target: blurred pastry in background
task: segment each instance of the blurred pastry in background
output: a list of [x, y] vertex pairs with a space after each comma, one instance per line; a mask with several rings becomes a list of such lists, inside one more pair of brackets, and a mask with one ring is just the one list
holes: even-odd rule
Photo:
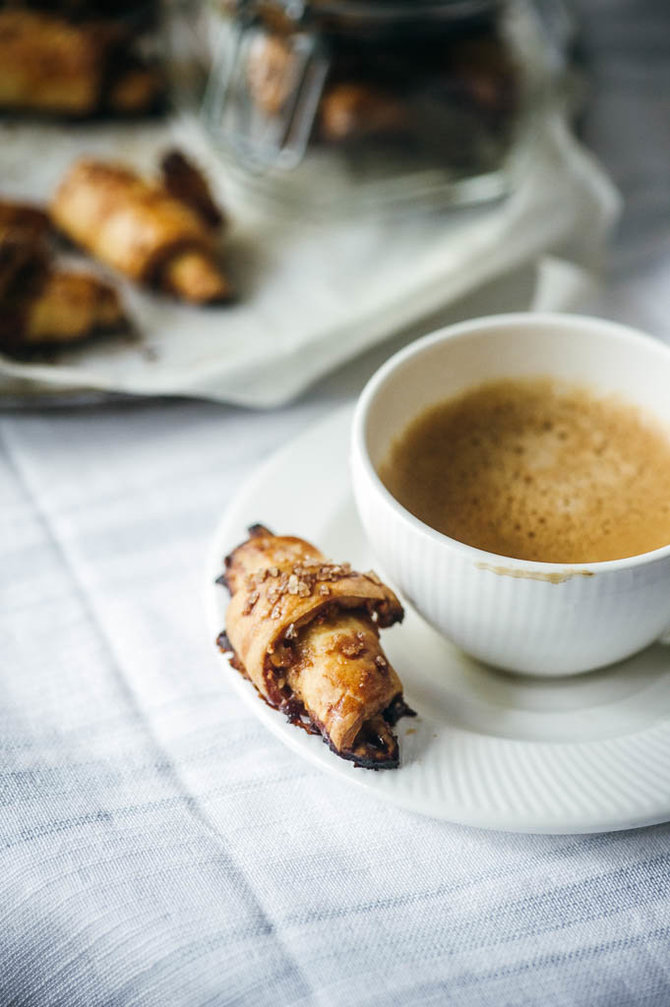
[[217, 262], [216, 243], [224, 218], [199, 170], [180, 152], [172, 149], [161, 161], [161, 180], [147, 182], [125, 166], [87, 159], [75, 162], [55, 196], [50, 214], [30, 204], [0, 199], [0, 349], [17, 355], [29, 350], [78, 343], [97, 333], [127, 330], [128, 325], [118, 293], [108, 283], [91, 273], [61, 268], [54, 263], [52, 243], [56, 228], [101, 260], [133, 280], [171, 293], [196, 304], [228, 299], [231, 287]]
[[350, 140], [358, 137], [392, 135], [407, 129], [409, 124], [409, 112], [406, 102], [393, 94], [365, 83], [353, 82], [343, 82], [333, 86], [325, 91], [319, 109], [320, 138], [330, 142]]
[[295, 85], [296, 76], [295, 61], [286, 39], [274, 34], [258, 34], [253, 38], [249, 47], [247, 70], [247, 81], [250, 92], [258, 106], [269, 116], [278, 115], [291, 95]]
[[449, 52], [450, 70], [454, 92], [460, 92], [462, 100], [467, 101], [481, 112], [494, 117], [504, 117], [512, 114], [519, 99], [517, 73], [508, 53], [496, 36], [485, 36], [480, 38], [464, 39], [457, 45], [452, 46]]
[[231, 297], [231, 287], [217, 260], [217, 234], [221, 221], [203, 178], [181, 155], [172, 154], [163, 161], [163, 181], [146, 180], [123, 164], [87, 158], [76, 160], [57, 190], [50, 207], [52, 219], [60, 231], [91, 254], [135, 282], [198, 304], [224, 301]]
[[47, 213], [32, 205], [0, 200], [0, 298], [4, 297], [10, 289], [14, 288], [27, 274], [46, 267], [48, 256], [46, 237], [50, 228], [50, 221]]
[[89, 273], [53, 268], [48, 241], [50, 224], [47, 214], [32, 206], [0, 200], [0, 348], [10, 352], [78, 342], [100, 331], [124, 328], [126, 322], [118, 295], [107, 283]]
[[84, 340], [99, 332], [126, 329], [126, 321], [117, 292], [98, 278], [88, 273], [50, 269], [27, 285], [0, 300], [0, 348], [9, 351], [67, 345]]
[[[327, 85], [319, 103], [317, 117], [319, 138], [328, 142], [336, 142], [367, 136], [377, 136], [401, 132], [409, 126], [407, 103], [399, 96], [368, 81], [344, 79]], [[279, 34], [259, 33], [252, 38], [248, 50], [246, 75], [249, 91], [256, 105], [269, 117], [280, 115], [292, 102], [301, 70], [299, 54], [292, 50], [288, 39]]]
[[214, 151], [235, 169], [236, 179], [283, 215], [289, 202], [301, 216], [333, 216], [355, 208], [374, 213], [379, 206], [412, 208], [418, 202], [442, 207], [483, 202], [505, 195], [516, 183], [514, 153], [534, 138], [533, 111], [548, 98], [559, 67], [548, 48], [532, 3], [522, 15], [513, 0], [501, 2], [361, 3], [309, 0], [296, 4], [280, 0], [194, 0], [187, 4], [168, 4], [166, 42], [173, 47], [170, 72], [176, 102], [199, 118]]
[[159, 68], [143, 58], [135, 48], [130, 30], [122, 24], [101, 20], [77, 24], [56, 15], [20, 9], [0, 9], [0, 110], [83, 117], [101, 114], [134, 115], [155, 111], [160, 105], [164, 89], [163, 77]]
[[208, 228], [219, 229], [225, 222], [224, 214], [214, 201], [208, 185], [200, 171], [179, 150], [173, 149], [163, 156], [160, 166], [164, 188], [173, 197], [193, 210]]

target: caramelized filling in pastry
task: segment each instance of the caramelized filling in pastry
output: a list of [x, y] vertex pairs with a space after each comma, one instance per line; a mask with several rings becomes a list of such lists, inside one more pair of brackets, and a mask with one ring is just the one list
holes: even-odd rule
[[379, 630], [401, 620], [404, 612], [394, 593], [371, 572], [363, 574], [352, 571], [348, 564], [332, 564], [314, 547], [300, 538], [277, 536], [258, 524], [250, 529], [250, 537], [226, 558], [226, 570], [221, 580], [231, 593], [225, 631], [218, 640], [221, 650], [233, 653], [233, 664], [251, 681], [265, 700], [314, 733], [320, 733], [336, 754], [366, 768], [396, 768], [399, 761], [398, 743], [392, 728], [399, 717], [414, 714], [403, 702], [402, 683], [380, 647]]
[[[147, 181], [126, 166], [83, 157], [74, 163], [59, 187], [51, 204], [51, 216], [57, 227], [73, 241], [101, 260], [133, 280], [171, 293], [195, 304], [226, 300], [230, 295], [230, 287], [216, 260], [216, 229], [204, 221], [202, 209], [193, 209], [194, 197], [187, 202], [173, 196], [163, 183]], [[174, 188], [175, 172], [168, 170]], [[201, 190], [197, 197], [201, 206], [203, 194]], [[191, 169], [191, 192], [195, 169]], [[184, 173], [182, 164], [182, 189]]]

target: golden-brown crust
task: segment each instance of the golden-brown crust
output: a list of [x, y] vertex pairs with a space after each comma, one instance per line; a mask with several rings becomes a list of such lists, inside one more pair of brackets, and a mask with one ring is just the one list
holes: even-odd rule
[[132, 114], [148, 111], [154, 107], [163, 87], [161, 76], [132, 53], [132, 39], [122, 26], [105, 19], [76, 24], [63, 17], [49, 13], [10, 8], [0, 10], [0, 107], [19, 111], [24, 110], [77, 117], [93, 115], [105, 110]]
[[163, 290], [195, 304], [210, 304], [228, 301], [232, 295], [232, 289], [228, 280], [221, 272], [217, 264], [210, 255], [188, 247], [173, 254], [166, 263], [162, 271], [160, 285]]
[[348, 612], [336, 607], [313, 620], [298, 633], [290, 663], [285, 672], [285, 679], [293, 694], [300, 697], [306, 708], [313, 713], [336, 751], [351, 751], [363, 724], [380, 714], [402, 693], [402, 683], [382, 652], [377, 628], [366, 613]]
[[272, 654], [286, 634], [302, 626], [334, 603], [340, 607], [366, 609], [381, 628], [402, 620], [403, 610], [395, 594], [372, 573], [362, 574], [352, 571], [348, 564], [329, 563], [320, 551], [302, 539], [290, 536], [275, 536], [255, 525], [250, 538], [226, 558], [226, 583], [232, 595], [227, 622], [234, 626], [235, 648], [249, 670], [263, 667], [266, 654]]
[[[123, 165], [82, 157], [72, 165], [52, 200], [51, 215], [56, 225], [72, 240], [106, 263], [135, 281], [169, 290], [195, 302], [221, 299], [228, 294], [228, 285], [216, 262], [214, 234], [193, 210], [170, 195], [162, 186], [148, 182]], [[174, 260], [190, 253], [189, 270], [182, 270], [175, 281]], [[193, 269], [193, 262], [197, 260], [203, 268]]]
[[10, 351], [76, 343], [88, 338], [94, 333], [124, 327], [125, 320], [118, 294], [108, 285], [91, 274], [46, 268], [44, 272], [0, 299], [0, 347]]
[[102, 60], [101, 39], [89, 30], [80, 28], [52, 16], [26, 11], [12, 9], [0, 11], [0, 106], [15, 109], [32, 109], [78, 115], [89, 113], [98, 106], [104, 69]]
[[124, 319], [118, 294], [106, 284], [93, 275], [85, 273], [54, 270], [49, 272], [44, 282], [31, 300], [26, 310], [22, 344], [30, 346], [37, 345], [74, 343], [87, 338], [95, 332], [122, 326]]
[[143, 180], [124, 165], [80, 158], [70, 169], [57, 190], [51, 205], [51, 215], [57, 226], [72, 240], [135, 281], [148, 282], [155, 280], [162, 264], [174, 251], [187, 246], [211, 251], [211, 240], [198, 219], [187, 207], [168, 196], [162, 189]]
[[[224, 647], [232, 649], [240, 666], [269, 704], [294, 711], [296, 703], [304, 709], [334, 750], [363, 765], [361, 733], [363, 727], [402, 698], [402, 683], [384, 655], [379, 642], [379, 628], [401, 620], [403, 612], [396, 595], [372, 573], [363, 574], [352, 571], [348, 564], [332, 564], [315, 547], [299, 538], [274, 535], [261, 526], [253, 526], [249, 539], [227, 556], [224, 580], [231, 593]], [[364, 744], [376, 766], [397, 765], [397, 747], [392, 732], [386, 732], [386, 759], [382, 758], [382, 742]], [[358, 741], [359, 756], [352, 754]], [[379, 738], [380, 729], [369, 736]]]

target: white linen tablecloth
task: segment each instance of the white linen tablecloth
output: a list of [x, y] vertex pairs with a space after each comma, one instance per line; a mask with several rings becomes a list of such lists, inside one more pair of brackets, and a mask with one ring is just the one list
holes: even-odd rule
[[[222, 677], [205, 624], [201, 594], [205, 549], [219, 515], [242, 481], [266, 454], [355, 393], [388, 347], [332, 376], [299, 403], [268, 415], [203, 403], [155, 403], [1, 417], [0, 428], [0, 1004], [18, 1007], [204, 1007], [208, 1005], [456, 1005], [460, 1007], [666, 1007], [670, 999], [670, 827], [583, 837], [518, 836], [483, 832], [419, 818], [378, 803], [301, 761], [261, 727]], [[670, 340], [670, 13], [663, 2], [583, 2], [589, 39], [595, 49], [596, 93], [586, 132], [628, 199], [600, 312], [637, 323]]]

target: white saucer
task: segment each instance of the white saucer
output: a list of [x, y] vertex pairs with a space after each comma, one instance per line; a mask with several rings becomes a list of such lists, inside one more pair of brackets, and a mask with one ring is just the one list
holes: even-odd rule
[[[419, 813], [473, 826], [522, 832], [571, 833], [617, 830], [670, 820], [670, 652], [660, 644], [612, 668], [573, 678], [535, 680], [501, 673], [473, 661], [442, 638], [406, 605], [406, 621], [382, 634], [383, 646], [404, 683], [406, 699], [420, 716], [398, 722], [402, 764], [398, 770], [377, 772], [358, 769], [335, 756], [319, 738], [305, 734], [260, 700], [251, 685], [220, 656], [228, 679], [258, 717], [296, 753], [374, 796]], [[222, 557], [245, 538], [247, 525], [260, 521], [279, 533], [298, 535], [312, 541], [334, 560], [348, 560], [358, 569], [379, 568], [370, 554], [355, 510], [348, 477], [348, 444], [351, 410], [348, 406], [293, 441], [267, 462], [238, 495], [225, 514], [213, 544], [209, 565], [207, 590], [211, 639], [224, 627], [227, 594], [213, 582], [222, 569]]]

